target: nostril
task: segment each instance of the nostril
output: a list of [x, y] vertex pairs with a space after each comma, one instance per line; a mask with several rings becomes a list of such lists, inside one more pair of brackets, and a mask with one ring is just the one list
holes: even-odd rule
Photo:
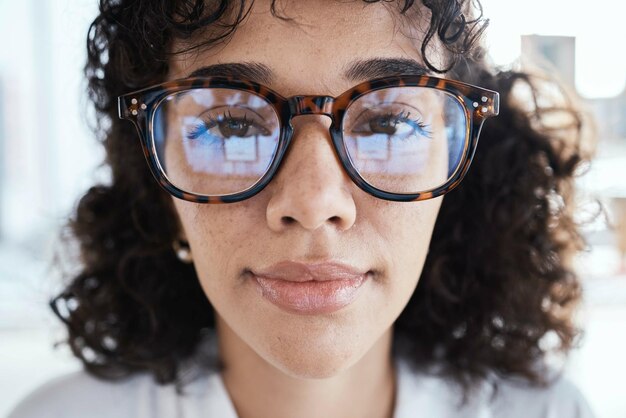
[[[299, 223], [299, 221], [295, 218], [291, 216], [283, 216], [281, 219], [283, 226], [290, 226]], [[342, 223], [342, 218], [339, 216], [333, 216], [327, 219], [333, 224], [337, 225], [341, 225]]]

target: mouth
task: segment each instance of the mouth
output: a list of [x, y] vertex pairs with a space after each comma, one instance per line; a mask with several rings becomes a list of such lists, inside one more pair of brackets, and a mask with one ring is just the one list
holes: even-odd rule
[[372, 271], [366, 271], [344, 264], [334, 262], [317, 264], [309, 264], [284, 261], [263, 270], [255, 271], [248, 270], [257, 289], [264, 298], [281, 309], [291, 313], [306, 315], [324, 314], [334, 312], [350, 304], [356, 299], [363, 284], [371, 275]]

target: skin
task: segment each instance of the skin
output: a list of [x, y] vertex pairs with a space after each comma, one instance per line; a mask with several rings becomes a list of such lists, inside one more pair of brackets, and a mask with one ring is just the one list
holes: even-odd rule
[[[392, 417], [395, 399], [395, 368], [391, 354], [392, 327], [418, 283], [442, 198], [410, 203], [390, 202], [374, 198], [356, 187], [342, 168], [328, 133], [329, 117], [308, 114], [291, 120], [295, 130], [292, 145], [273, 181], [263, 191], [247, 201], [222, 205], [201, 205], [172, 198], [181, 225], [181, 237], [189, 241], [200, 283], [216, 312], [220, 354], [226, 366], [222, 378], [239, 417]], [[261, 62], [273, 70], [275, 77], [269, 87], [285, 97], [301, 94], [337, 95], [356, 84], [339, 76], [353, 60], [383, 57], [410, 58], [423, 63], [419, 48], [422, 39], [418, 31], [398, 30], [401, 23], [398, 12], [392, 5], [336, 2], [283, 2], [285, 15], [297, 18], [297, 24], [285, 23], [269, 14], [269, 1], [256, 1], [249, 18], [239, 27], [227, 45], [191, 55], [177, 55], [171, 62], [169, 79], [183, 78], [199, 67], [218, 63]], [[354, 303], [329, 315], [301, 315], [285, 312], [261, 297], [243, 269], [261, 269], [283, 260], [306, 262], [338, 261], [376, 272], [362, 287]]]

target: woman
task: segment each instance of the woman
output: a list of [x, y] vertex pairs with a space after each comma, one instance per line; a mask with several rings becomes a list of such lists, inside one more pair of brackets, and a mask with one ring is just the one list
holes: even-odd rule
[[[81, 200], [70, 226], [81, 245], [82, 271], [50, 305], [68, 327], [70, 346], [86, 371], [52, 381], [26, 398], [11, 416], [168, 417], [360, 417], [591, 416], [589, 408], [577, 390], [545, 364], [548, 353], [566, 353], [577, 340], [571, 312], [580, 296], [579, 283], [567, 260], [582, 244], [570, 214], [571, 178], [580, 161], [580, 125], [547, 129], [532, 99], [541, 93], [524, 73], [496, 73], [487, 62], [478, 40], [487, 23], [474, 3], [461, 1], [338, 2], [138, 1], [103, 1], [89, 32], [87, 75], [112, 176], [112, 184], [93, 187]], [[578, 124], [578, 112], [570, 105], [560, 111]], [[521, 85], [536, 96], [513, 95], [514, 87]]]

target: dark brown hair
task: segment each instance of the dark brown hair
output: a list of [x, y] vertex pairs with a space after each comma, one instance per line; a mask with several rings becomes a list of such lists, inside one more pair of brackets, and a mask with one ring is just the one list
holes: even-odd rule
[[[572, 309], [580, 298], [580, 284], [568, 261], [572, 253], [584, 245], [571, 215], [573, 174], [585, 157], [581, 151], [583, 119], [577, 108], [562, 95], [559, 103], [537, 99], [543, 93], [531, 75], [515, 71], [497, 72], [489, 65], [478, 40], [487, 23], [477, 2], [462, 0], [423, 0], [423, 6], [407, 0], [398, 3], [399, 14], [422, 9], [430, 13], [430, 24], [421, 48], [426, 56], [427, 46], [437, 37], [448, 52], [447, 68], [435, 68], [425, 56], [426, 63], [434, 72], [501, 92], [501, 115], [485, 124], [472, 167], [460, 187], [444, 198], [419, 285], [394, 326], [394, 351], [417, 366], [440, 361], [447, 373], [466, 386], [488, 372], [521, 376], [538, 383], [543, 381], [540, 366], [548, 350], [565, 353], [574, 345], [578, 332], [572, 321]], [[80, 271], [70, 277], [64, 291], [50, 305], [67, 326], [69, 346], [91, 374], [112, 379], [138, 371], [150, 371], [161, 384], [176, 381], [180, 376], [180, 365], [193, 354], [205, 333], [215, 327], [213, 309], [200, 286], [193, 267], [179, 262], [171, 247], [179, 229], [170, 199], [150, 175], [132, 124], [117, 119], [116, 96], [165, 80], [172, 39], [186, 39], [191, 48], [224, 43], [250, 10], [245, 1], [161, 0], [100, 0], [100, 12], [89, 29], [87, 74], [90, 97], [100, 118], [96, 131], [106, 151], [106, 165], [111, 169], [111, 183], [92, 186], [80, 200], [67, 228], [80, 250]], [[192, 38], [203, 30], [204, 44], [194, 45]], [[557, 343], [550, 347], [544, 344], [551, 337]]]

